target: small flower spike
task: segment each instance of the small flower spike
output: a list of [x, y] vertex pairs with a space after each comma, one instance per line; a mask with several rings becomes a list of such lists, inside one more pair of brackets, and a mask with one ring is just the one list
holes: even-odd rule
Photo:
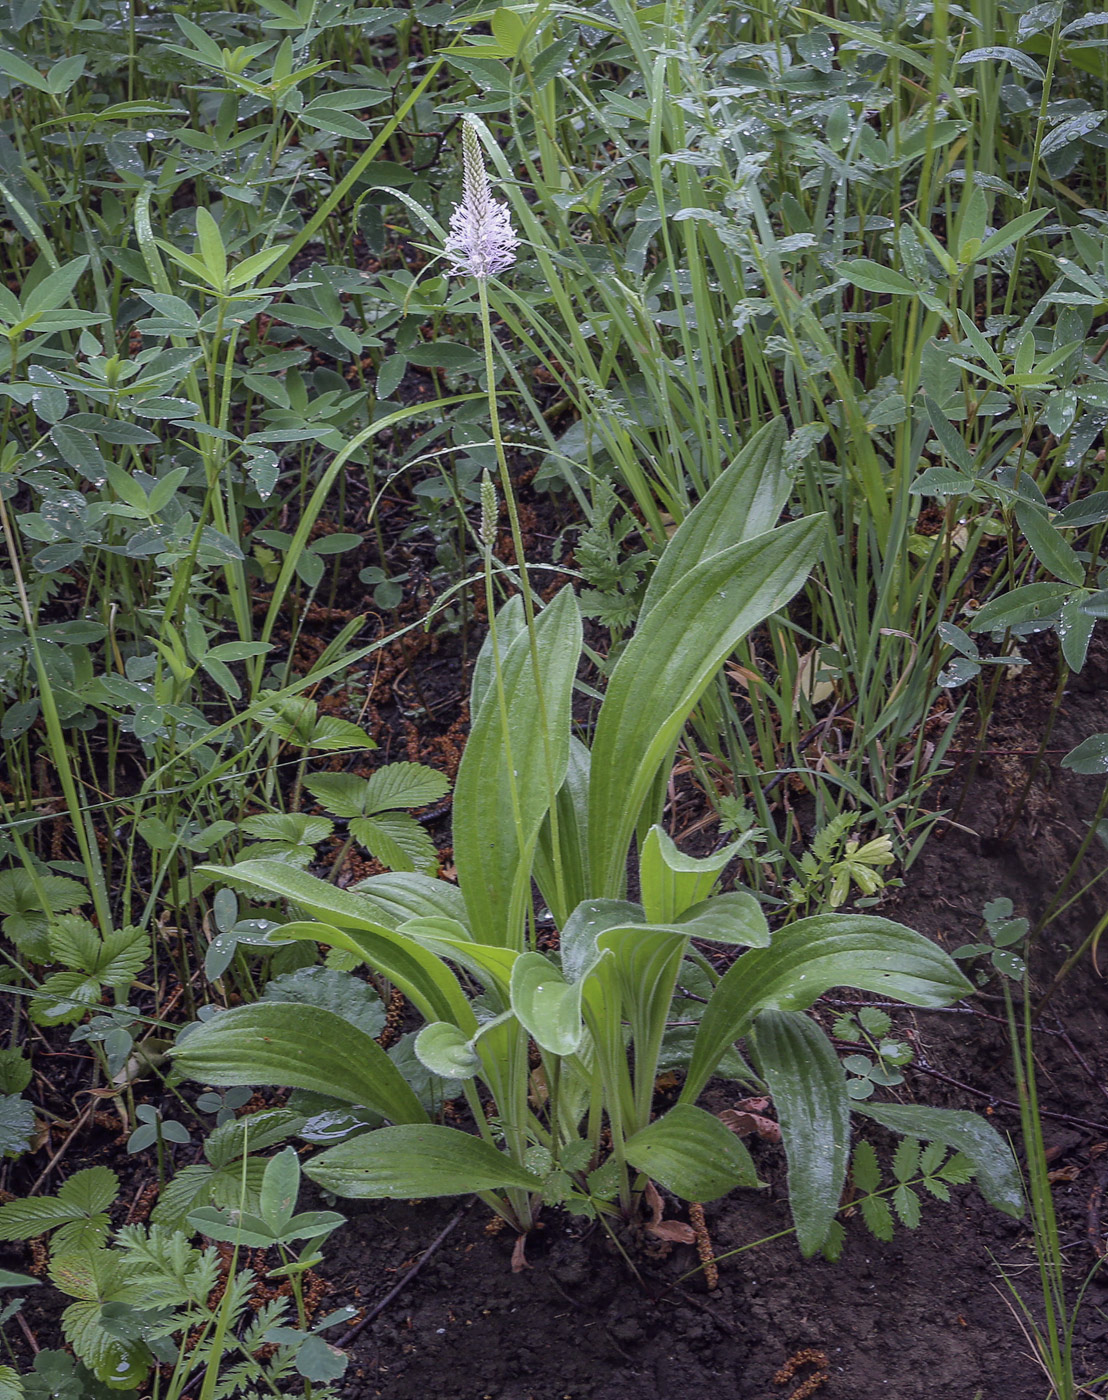
[[485, 279], [505, 269], [515, 261], [515, 250], [519, 243], [511, 227], [509, 208], [505, 203], [493, 199], [475, 128], [468, 118], [463, 124], [463, 201], [454, 207], [444, 251], [451, 264], [450, 274]]

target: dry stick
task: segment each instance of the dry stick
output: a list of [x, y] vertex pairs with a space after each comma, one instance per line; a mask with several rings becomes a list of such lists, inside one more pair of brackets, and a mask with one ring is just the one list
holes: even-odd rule
[[[1017, 1102], [1001, 1098], [958, 1080], [917, 1060], [912, 1067], [973, 1095], [988, 1099], [991, 1103], [1018, 1110], [1020, 1106]], [[1108, 1124], [1103, 1123], [1049, 1110], [1039, 1109], [1040, 1116], [1057, 1120], [1075, 1125], [1093, 1129], [1099, 1132], [1108, 1132]]]
[[472, 1196], [459, 1210], [427, 1248], [417, 1261], [383, 1299], [362, 1318], [335, 1344], [339, 1349], [343, 1349], [400, 1294], [407, 1285], [411, 1282], [473, 1206], [477, 1198]]
[[91, 1116], [95, 1108], [96, 1099], [91, 1099], [82, 1111], [61, 1145], [49, 1160], [27, 1194], [33, 1196], [48, 1177], [65, 1153], [75, 1137]]

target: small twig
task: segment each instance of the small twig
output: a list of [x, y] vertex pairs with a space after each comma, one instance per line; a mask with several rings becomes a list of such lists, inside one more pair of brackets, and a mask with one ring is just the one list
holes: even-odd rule
[[34, 1355], [38, 1355], [41, 1349], [36, 1337], [20, 1311], [15, 1314], [19, 1326]]
[[90, 1118], [95, 1106], [96, 1100], [90, 1099], [61, 1145], [49, 1160], [30, 1189], [28, 1195], [34, 1196], [64, 1155], [73, 1139]]
[[399, 1282], [334, 1345], [343, 1350], [372, 1321], [377, 1318], [416, 1276], [470, 1210], [477, 1198], [472, 1196], [458, 1211]]

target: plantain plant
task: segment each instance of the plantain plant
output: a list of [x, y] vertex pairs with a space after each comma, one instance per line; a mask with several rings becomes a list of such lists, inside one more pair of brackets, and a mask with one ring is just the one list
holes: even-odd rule
[[[681, 853], [658, 823], [673, 755], [688, 714], [736, 643], [798, 590], [819, 553], [824, 527], [819, 516], [774, 526], [781, 505], [783, 424], [778, 420], [758, 432], [669, 541], [642, 601], [636, 630], [609, 677], [589, 746], [573, 734], [570, 710], [583, 639], [577, 602], [567, 586], [538, 614], [531, 634], [518, 596], [501, 608], [475, 668], [471, 696], [472, 727], [453, 797], [455, 886], [415, 873], [381, 874], [345, 892], [279, 861], [244, 861], [232, 868], [235, 882], [287, 900], [300, 913], [276, 935], [314, 940], [356, 955], [402, 990], [426, 1022], [415, 1045], [425, 1067], [463, 1084], [476, 1132], [436, 1124], [375, 1040], [320, 1007], [262, 1003], [223, 1011], [181, 1038], [175, 1052], [179, 1069], [205, 1083], [297, 1086], [377, 1110], [390, 1125], [331, 1147], [307, 1164], [307, 1175], [336, 1194], [357, 1198], [446, 1196], [474, 1192], [520, 1231], [529, 1230], [543, 1201], [587, 1212], [632, 1215], [649, 1179], [687, 1200], [704, 1201], [759, 1182], [741, 1140], [696, 1102], [723, 1057], [742, 1036], [777, 1104], [789, 1165], [792, 1209], [805, 1255], [820, 1249], [829, 1234], [847, 1170], [851, 1108], [896, 1129], [955, 1147], [973, 1161], [986, 1196], [1010, 1213], [1020, 1210], [1018, 1178], [1008, 1150], [983, 1121], [964, 1113], [850, 1102], [840, 1061], [820, 1028], [802, 1013], [828, 988], [844, 984], [921, 1007], [946, 1006], [972, 989], [952, 959], [923, 936], [886, 919], [849, 913], [817, 914], [772, 934], [753, 894], [715, 890], [731, 851], [699, 859]], [[693, 938], [743, 950], [713, 988], [685, 1062], [685, 1084], [676, 1105], [652, 1119], [655, 1080], [674, 993], [695, 952]], [[533, 882], [560, 932], [559, 953], [538, 952]], [[628, 858], [636, 848], [639, 901], [627, 899]]]

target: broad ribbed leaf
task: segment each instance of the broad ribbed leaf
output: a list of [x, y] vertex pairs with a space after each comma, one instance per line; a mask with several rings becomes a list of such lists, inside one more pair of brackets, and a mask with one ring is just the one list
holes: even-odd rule
[[427, 1115], [418, 1099], [377, 1042], [338, 1015], [317, 1006], [259, 1003], [228, 1010], [203, 1023], [171, 1051], [180, 1070], [198, 1081], [215, 1085], [270, 1085], [308, 1089], [353, 1104], [364, 1105], [399, 1123], [425, 1123]]
[[699, 1096], [725, 1050], [749, 1029], [755, 1015], [763, 1009], [803, 1011], [834, 986], [848, 986], [920, 1006], [946, 1006], [973, 990], [951, 957], [922, 935], [883, 918], [848, 913], [840, 915], [821, 915], [801, 920], [774, 934], [769, 947], [752, 949], [738, 958], [717, 985], [700, 1023], [681, 1100], [692, 1103]]
[[754, 1042], [759, 1068], [768, 1085], [776, 1109], [788, 1162], [788, 1185], [790, 1205], [802, 1254], [809, 1258], [822, 1247], [839, 1205], [848, 1165], [850, 1127], [846, 1077], [838, 1057], [821, 1029], [802, 1013], [764, 1011], [755, 1022]]
[[404, 936], [439, 958], [452, 962], [469, 973], [489, 991], [506, 1002], [513, 965], [519, 955], [514, 949], [475, 943], [468, 931], [455, 920], [444, 918], [418, 918], [405, 923], [400, 931]]
[[788, 497], [791, 482], [785, 463], [786, 426], [784, 418], [778, 416], [762, 427], [746, 444], [672, 536], [651, 577], [640, 611], [640, 622], [675, 581], [709, 556], [774, 528]]
[[971, 1112], [928, 1107], [920, 1105], [861, 1102], [853, 1104], [854, 1111], [872, 1119], [895, 1132], [916, 1137], [923, 1141], [942, 1143], [967, 1157], [974, 1166], [978, 1186], [987, 1201], [1007, 1214], [1018, 1217], [1024, 1213], [1024, 1202], [1019, 1169], [1008, 1143], [981, 1117]]
[[398, 928], [410, 918], [443, 917], [467, 923], [465, 899], [458, 886], [420, 873], [393, 872], [370, 877], [351, 887], [358, 895], [371, 899], [383, 923], [392, 928]]
[[592, 889], [605, 896], [618, 897], [623, 891], [627, 851], [641, 810], [660, 767], [693, 708], [724, 659], [753, 626], [784, 604], [803, 583], [818, 555], [825, 529], [824, 517], [817, 516], [791, 523], [715, 554], [677, 578], [640, 624], [613, 671], [597, 723], [592, 749], [588, 825]]
[[770, 934], [764, 911], [754, 895], [744, 890], [735, 890], [715, 895], [686, 911], [676, 926], [691, 937], [750, 947], [766, 947], [770, 941]]
[[[493, 634], [491, 630], [486, 635], [475, 663], [471, 685], [470, 705], [471, 723], [475, 723], [482, 708], [491, 693], [495, 696], [495, 669], [493, 657]], [[496, 639], [502, 665], [512, 643], [525, 629], [525, 617], [521, 595], [515, 594], [496, 614]]]
[[427, 1020], [447, 1019], [455, 1021], [464, 1029], [476, 1029], [476, 1019], [455, 974], [436, 953], [423, 947], [419, 941], [392, 930], [339, 929], [324, 923], [305, 921], [280, 926], [281, 938], [317, 941], [354, 954], [394, 983]]
[[481, 1069], [481, 1059], [470, 1039], [453, 1024], [445, 1022], [436, 1022], [423, 1027], [416, 1038], [414, 1050], [421, 1063], [432, 1073], [444, 1078], [461, 1080], [473, 1078]]
[[627, 1140], [624, 1153], [630, 1164], [686, 1201], [707, 1202], [722, 1196], [737, 1186], [756, 1187], [761, 1185], [749, 1153], [740, 1140], [713, 1115], [689, 1104], [680, 1104]]
[[232, 866], [202, 865], [201, 870], [290, 901], [310, 915], [345, 929], [367, 929], [394, 928], [397, 921], [369, 891], [359, 892], [344, 890], [281, 861], [261, 859], [244, 861]]
[[586, 898], [589, 887], [587, 830], [590, 757], [588, 748], [575, 736], [571, 736], [568, 766], [564, 783], [559, 791], [556, 804], [558, 841], [561, 860], [562, 888], [557, 887], [551, 817], [549, 812], [541, 827], [533, 862], [534, 878], [558, 926], [563, 926], [574, 908]]
[[511, 1005], [518, 1019], [540, 1047], [556, 1055], [571, 1055], [578, 1049], [584, 1032], [581, 1010], [582, 983], [567, 983], [548, 958], [538, 953], [523, 953], [516, 959], [511, 978]]
[[476, 1191], [515, 1188], [534, 1191], [541, 1188], [542, 1181], [482, 1139], [461, 1131], [437, 1125], [386, 1127], [337, 1145], [308, 1162], [304, 1172], [325, 1189], [343, 1197], [359, 1199], [429, 1197], [469, 1194]]
[[[517, 947], [521, 939], [535, 844], [541, 824], [564, 781], [568, 763], [572, 690], [581, 647], [581, 623], [572, 589], [568, 585], [536, 619], [536, 644], [547, 725], [546, 743], [540, 718], [540, 705], [529, 634], [521, 631], [506, 652], [501, 667], [507, 716], [506, 736], [495, 679], [474, 721], [456, 781], [454, 804], [454, 857], [460, 884], [466, 893], [471, 928], [479, 942]], [[513, 806], [513, 777], [518, 810]]]
[[659, 824], [650, 829], [639, 856], [640, 896], [646, 918], [650, 922], [661, 923], [679, 918], [693, 906], [701, 903], [709, 897], [719, 877], [732, 855], [731, 847], [727, 847], [706, 857], [695, 857], [682, 852]]

